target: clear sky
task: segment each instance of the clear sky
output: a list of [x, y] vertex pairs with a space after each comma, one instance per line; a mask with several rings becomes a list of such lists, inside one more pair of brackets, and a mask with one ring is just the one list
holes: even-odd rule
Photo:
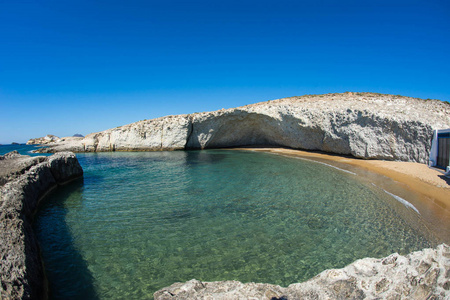
[[205, 0], [174, 1], [60, 0], [0, 0], [0, 143], [25, 142], [29, 139], [46, 135], [70, 136], [76, 133], [86, 134], [142, 120], [173, 114], [189, 113], [234, 107], [283, 97], [348, 91], [385, 93], [450, 101], [450, 0], [405, 1], [287, 0], [264, 1], [230, 0], [225, 1]]

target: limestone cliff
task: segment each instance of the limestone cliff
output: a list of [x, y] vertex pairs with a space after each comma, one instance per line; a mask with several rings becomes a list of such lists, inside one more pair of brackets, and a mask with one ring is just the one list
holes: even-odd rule
[[0, 256], [1, 260], [0, 269], [0, 299], [45, 299], [44, 273], [38, 245], [32, 229], [32, 217], [36, 210], [40, 199], [51, 189], [57, 185], [62, 184], [83, 174], [82, 169], [73, 153], [60, 153], [47, 157], [32, 157], [19, 155], [16, 151], [0, 157]]
[[269, 300], [320, 299], [450, 299], [450, 247], [443, 244], [434, 249], [426, 249], [404, 256], [393, 254], [383, 259], [367, 258], [356, 261], [344, 268], [327, 270], [306, 282], [292, 284], [285, 288], [277, 285], [258, 283], [243, 283], [235, 281], [202, 282], [195, 279], [184, 283], [175, 283], [170, 286], [157, 291], [154, 295], [155, 300], [186, 299], [265, 299]]
[[437, 100], [426, 100], [397, 96], [368, 93], [343, 93], [285, 98], [241, 107], [211, 112], [172, 116], [138, 122], [97, 133], [89, 134], [83, 139], [75, 141], [64, 141], [43, 149], [42, 152], [53, 152], [69, 150], [79, 152], [107, 151], [203, 149], [210, 148], [257, 145], [272, 145], [299, 149], [316, 150], [355, 156], [360, 158], [410, 161], [426, 163], [430, 152], [432, 133], [434, 129], [450, 127], [450, 104]]

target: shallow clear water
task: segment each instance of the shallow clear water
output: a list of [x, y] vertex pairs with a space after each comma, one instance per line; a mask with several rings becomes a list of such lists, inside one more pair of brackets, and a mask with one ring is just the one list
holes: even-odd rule
[[236, 279], [245, 282], [267, 282], [285, 286], [308, 279], [328, 268], [340, 268], [362, 257], [382, 257], [395, 252], [405, 253], [431, 246], [431, 239], [418, 214], [369, 182], [362, 181], [357, 176], [316, 163], [262, 153], [210, 150], [206, 151], [78, 154], [79, 159], [85, 171], [84, 179], [59, 189], [47, 198], [36, 218], [35, 227], [41, 246], [53, 299], [97, 298], [102, 299], [147, 299], [157, 290], [178, 281], [185, 281], [194, 278], [207, 281]]

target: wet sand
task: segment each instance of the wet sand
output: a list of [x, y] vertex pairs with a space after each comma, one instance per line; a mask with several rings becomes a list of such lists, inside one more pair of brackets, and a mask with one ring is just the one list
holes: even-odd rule
[[424, 164], [408, 162], [373, 160], [369, 160], [359, 159], [348, 156], [344, 156], [317, 152], [280, 148], [257, 147], [253, 148], [246, 147], [244, 148], [232, 148], [238, 150], [259, 151], [311, 160], [324, 163], [355, 173], [359, 176], [367, 178], [386, 190], [406, 199], [419, 209], [421, 215], [445, 242], [450, 243], [450, 178], [445, 177], [443, 172], [434, 168], [430, 168]]

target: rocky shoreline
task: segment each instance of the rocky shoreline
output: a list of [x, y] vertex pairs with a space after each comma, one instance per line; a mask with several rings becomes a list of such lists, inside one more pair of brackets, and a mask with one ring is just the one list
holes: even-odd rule
[[450, 128], [450, 104], [437, 100], [427, 100], [398, 96], [369, 93], [344, 93], [342, 94], [310, 95], [274, 100], [236, 108], [194, 114], [170, 116], [149, 120], [145, 120], [96, 133], [89, 134], [83, 139], [62, 141], [48, 144], [41, 152], [57, 152], [62, 151], [85, 152], [116, 151], [152, 151], [217, 148], [258, 145], [267, 145], [307, 150], [315, 150], [353, 156], [359, 158], [407, 161], [427, 163], [434, 129]]
[[[393, 254], [383, 259], [366, 258], [357, 261], [342, 269], [336, 270], [327, 270], [306, 282], [293, 284], [285, 288], [275, 285], [263, 283], [243, 283], [236, 281], [202, 282], [194, 279], [184, 283], [175, 283], [156, 292], [155, 299], [276, 299], [363, 299], [367, 298], [402, 299], [445, 299], [450, 297], [450, 247], [443, 244], [434, 249], [426, 249], [404, 256]], [[50, 190], [57, 185], [63, 184], [82, 175], [82, 170], [74, 153], [59, 153], [49, 157], [32, 157], [19, 155], [16, 151], [0, 157], [0, 189], [1, 197], [0, 224], [1, 252], [2, 262], [0, 271], [1, 281], [0, 294], [2, 299], [45, 299], [47, 295], [43, 268], [39, 253], [39, 247], [32, 231], [31, 224], [32, 216], [36, 210], [40, 199]]]
[[[318, 299], [372, 299], [376, 298], [391, 299], [445, 299], [450, 297], [450, 247], [443, 244], [434, 249], [426, 249], [403, 256], [394, 254], [382, 259], [367, 258], [357, 261], [342, 269], [325, 271], [310, 280], [285, 287], [264, 283], [243, 283], [236, 281], [202, 282], [194, 279], [184, 283], [175, 283], [156, 292], [155, 299]], [[13, 152], [0, 157], [0, 185], [1, 201], [0, 230], [2, 263], [0, 271], [1, 281], [0, 295], [2, 299], [45, 299], [47, 295], [42, 264], [39, 255], [39, 249], [31, 227], [31, 218], [36, 209], [40, 198], [56, 185], [64, 183], [82, 175], [82, 170], [73, 153], [59, 153], [49, 157], [35, 157], [23, 156]]]
[[[39, 255], [39, 248], [31, 227], [31, 220], [41, 198], [54, 187], [81, 176], [83, 172], [74, 154], [62, 151], [85, 152], [116, 151], [153, 151], [218, 148], [255, 145], [267, 145], [309, 150], [316, 150], [368, 159], [394, 160], [427, 163], [433, 129], [450, 128], [450, 104], [436, 100], [426, 100], [397, 96], [368, 93], [344, 93], [286, 98], [231, 109], [185, 115], [169, 116], [151, 120], [146, 120], [88, 135], [84, 138], [70, 138], [49, 141], [39, 152], [61, 152], [49, 157], [31, 157], [10, 153], [0, 157], [0, 252], [2, 259], [0, 271], [1, 280], [0, 295], [2, 299], [40, 299], [46, 297], [43, 268]], [[332, 299], [363, 298], [404, 299], [445, 299], [450, 297], [450, 248], [444, 244], [434, 249], [426, 249], [403, 256], [395, 254], [383, 259], [364, 258], [338, 270], [327, 270], [306, 282], [293, 284], [285, 288], [271, 284], [241, 283], [236, 281], [204, 282], [193, 280], [183, 283], [176, 283], [155, 293], [155, 299]], [[32, 142], [42, 144], [44, 140], [39, 139]]]
[[55, 187], [66, 183], [82, 176], [83, 171], [75, 155], [69, 152], [63, 152], [47, 157], [31, 157], [21, 155], [14, 151], [4, 155], [0, 155], [0, 251], [1, 260], [0, 275], [1, 280], [0, 299], [43, 299], [47, 297], [45, 279], [39, 247], [32, 228], [32, 218], [38, 207], [39, 202], [43, 196]]
[[269, 300], [318, 299], [450, 299], [450, 247], [443, 244], [433, 249], [427, 249], [411, 253], [405, 256], [394, 254], [382, 259], [368, 258], [360, 259], [341, 269], [326, 270], [306, 282], [292, 284], [285, 288], [277, 285], [258, 283], [243, 283], [236, 281], [203, 282], [194, 279], [184, 283], [175, 283], [170, 286], [157, 291], [154, 295], [155, 300], [192, 299], [265, 299]]

